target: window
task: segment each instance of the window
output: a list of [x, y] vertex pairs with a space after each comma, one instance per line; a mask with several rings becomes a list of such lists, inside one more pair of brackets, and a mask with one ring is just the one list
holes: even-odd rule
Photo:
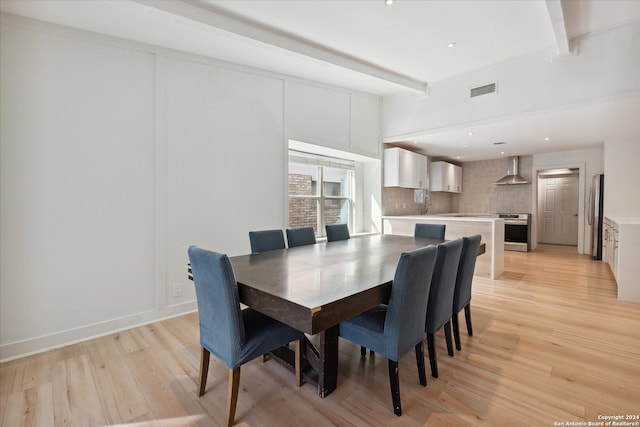
[[350, 160], [342, 159], [297, 151], [289, 149], [289, 170], [288, 174], [289, 202], [289, 228], [306, 227], [313, 227], [317, 236], [325, 236], [325, 225], [345, 223], [353, 230], [354, 214], [355, 162]]

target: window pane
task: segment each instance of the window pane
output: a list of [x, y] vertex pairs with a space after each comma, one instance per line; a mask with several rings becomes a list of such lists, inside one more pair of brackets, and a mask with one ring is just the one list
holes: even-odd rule
[[337, 200], [326, 200], [325, 203], [324, 214], [323, 216], [325, 225], [329, 225], [343, 223], [349, 223], [349, 200], [339, 199]]
[[318, 167], [314, 165], [310, 165], [294, 163], [290, 163], [289, 165], [288, 186], [290, 195], [319, 195], [317, 183], [318, 177]]
[[289, 228], [308, 227], [313, 227], [317, 236], [318, 234], [318, 207], [319, 201], [311, 199], [289, 199]]
[[325, 236], [325, 224], [347, 223], [352, 228], [351, 221], [353, 217], [352, 189], [355, 181], [355, 167], [354, 162], [337, 158], [299, 152], [289, 151], [288, 185], [289, 199], [288, 203], [289, 215], [289, 222], [288, 227], [313, 227], [317, 237]]
[[342, 184], [339, 182], [326, 182], [324, 183], [325, 189], [325, 196], [341, 196], [341, 190]]
[[323, 167], [324, 191], [326, 196], [343, 196], [350, 197], [351, 179], [352, 171], [343, 169], [328, 167]]

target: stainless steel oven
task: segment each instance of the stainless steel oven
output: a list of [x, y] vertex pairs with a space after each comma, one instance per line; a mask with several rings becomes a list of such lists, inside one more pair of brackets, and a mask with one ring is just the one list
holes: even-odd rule
[[504, 249], [514, 251], [529, 252], [531, 242], [530, 235], [530, 226], [531, 216], [530, 214], [514, 213], [498, 213], [496, 217], [504, 219], [505, 227], [505, 236]]

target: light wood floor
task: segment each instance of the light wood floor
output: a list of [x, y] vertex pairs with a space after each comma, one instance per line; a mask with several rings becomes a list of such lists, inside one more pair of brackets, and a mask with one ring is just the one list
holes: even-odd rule
[[[575, 248], [544, 246], [533, 253], [506, 252], [506, 272], [499, 280], [475, 279], [472, 304], [474, 337], [462, 336], [463, 350], [448, 358], [441, 333], [436, 336], [441, 378], [428, 377], [428, 387], [419, 387], [413, 353], [400, 360], [401, 392], [404, 416], [397, 418], [392, 411], [386, 359], [377, 356], [360, 359], [359, 348], [341, 339], [338, 390], [322, 400], [310, 384], [295, 388], [293, 374], [274, 361], [254, 361], [242, 368], [236, 423], [245, 426], [503, 426], [553, 426], [555, 422], [598, 421], [598, 415], [640, 415], [640, 304], [616, 301], [616, 285], [606, 265], [575, 254]], [[0, 365], [0, 425], [5, 426], [89, 426], [122, 424], [144, 426], [223, 425], [227, 388], [227, 368], [212, 358], [206, 394], [199, 399], [196, 394], [199, 359], [197, 314], [190, 314]]]

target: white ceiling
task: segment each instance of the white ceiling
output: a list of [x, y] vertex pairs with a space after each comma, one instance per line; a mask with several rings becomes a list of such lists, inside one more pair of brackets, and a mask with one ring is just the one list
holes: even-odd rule
[[[424, 152], [432, 156], [448, 158], [459, 162], [499, 158], [503, 156], [526, 155], [573, 150], [601, 146], [605, 140], [637, 138], [640, 133], [640, 98], [636, 97], [624, 100], [562, 110], [557, 110], [470, 126], [463, 126], [443, 131], [431, 132], [416, 138], [418, 145], [413, 140], [393, 144]], [[496, 146], [496, 142], [507, 142]]]
[[[472, 0], [444, 1], [397, 0], [389, 7], [381, 0], [232, 0], [181, 1], [177, 0], [0, 0], [1, 11], [96, 32], [176, 49], [380, 95], [385, 95], [463, 75], [512, 58], [543, 50], [561, 50], [563, 42], [640, 18], [640, 0], [621, 0], [559, 1], [555, 0], [507, 1]], [[624, 101], [552, 112], [479, 125], [475, 129], [457, 128], [425, 134], [418, 138], [420, 148], [430, 155], [457, 158], [466, 161], [500, 156], [499, 150], [488, 142], [507, 141], [512, 155], [595, 146], [614, 136], [639, 134], [640, 103], [636, 98]]]

